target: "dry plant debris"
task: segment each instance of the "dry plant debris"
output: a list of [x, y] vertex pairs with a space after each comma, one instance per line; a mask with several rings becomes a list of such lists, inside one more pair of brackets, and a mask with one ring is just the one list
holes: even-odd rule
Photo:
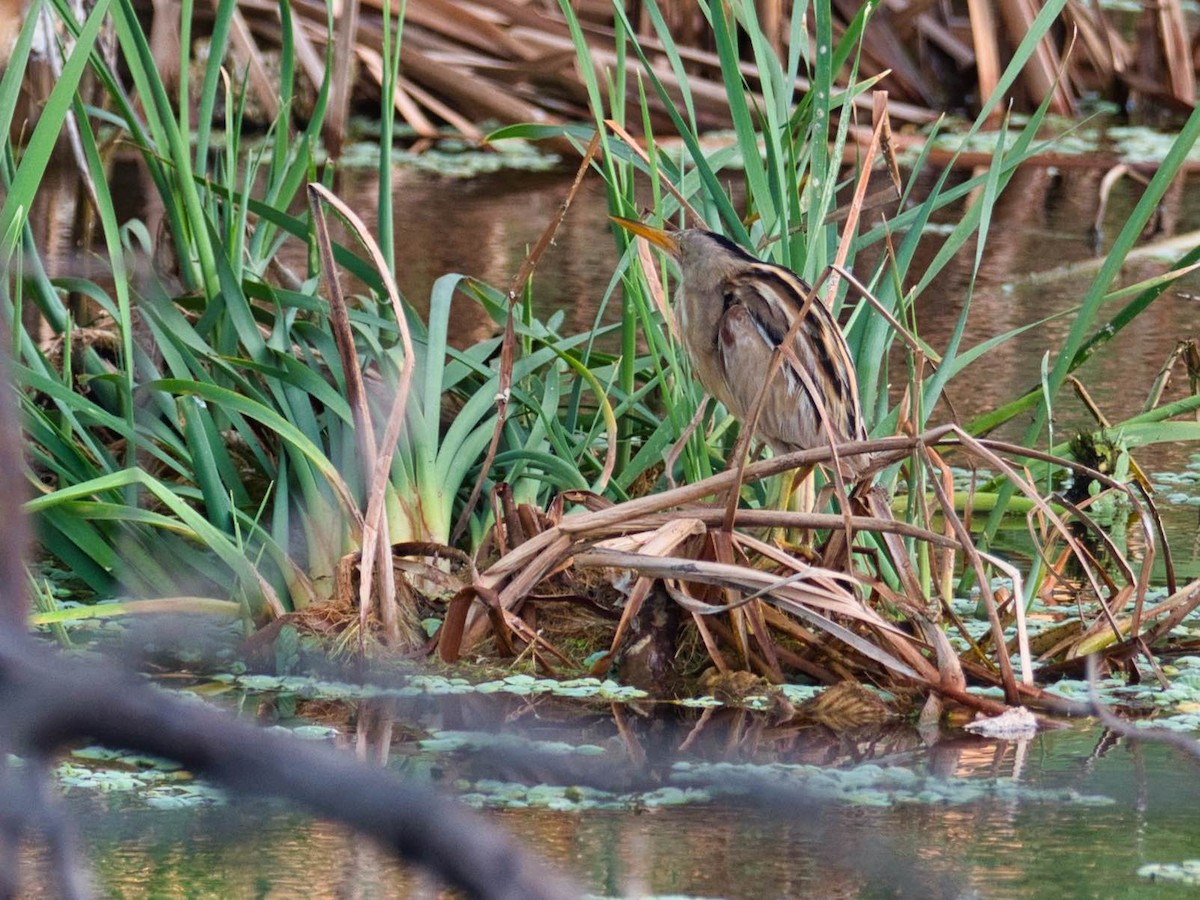
[[[578, 71], [570, 28], [557, 4], [533, 4], [509, 0], [411, 0], [406, 5], [400, 78], [393, 97], [397, 115], [422, 139], [434, 139], [449, 130], [475, 142], [483, 138], [477, 122], [561, 124], [589, 119], [586, 87]], [[1003, 68], [1042, 6], [1035, 0], [958, 4], [881, 0], [863, 34], [859, 66], [862, 78], [881, 77], [893, 121], [918, 125], [934, 120], [939, 109], [970, 108], [974, 98], [990, 96]], [[1195, 102], [1195, 71], [1180, 0], [1167, 0], [1145, 7], [1132, 32], [1099, 5], [1071, 0], [1062, 14], [1063, 26], [1042, 42], [1013, 89], [1017, 106], [1031, 108], [1050, 93], [1053, 113], [1073, 115], [1085, 94], [1122, 100], [1132, 96], [1167, 109], [1189, 109]], [[354, 15], [341, 15], [336, 37], [332, 144], [340, 145], [345, 113], [352, 101], [377, 102], [384, 77], [382, 0], [350, 3]], [[694, 4], [666, 4], [663, 11], [671, 37], [687, 67], [686, 75], [700, 131], [728, 127], [729, 114], [712, 32]], [[271, 111], [279, 103], [260, 64], [279, 43], [281, 25], [277, 6], [242, 1], [232, 34], [235, 56], [248, 71], [248, 84], [261, 109]], [[297, 68], [306, 83], [300, 93], [315, 93], [324, 79], [328, 9], [318, 0], [299, 0], [291, 4], [296, 23]], [[573, 2], [597, 72], [617, 65], [612, 6], [606, 2]], [[788, 52], [792, 3], [769, 0], [756, 4], [763, 33], [781, 55]], [[154, 30], [163, 46], [178, 42], [177, 4], [155, 4]], [[655, 61], [663, 52], [648, 11], [640, 6], [632, 14], [638, 41]], [[862, 5], [841, 0], [834, 4], [836, 34], [850, 27]], [[679, 94], [678, 76], [666, 64], [657, 72], [671, 92]], [[748, 90], [757, 93], [760, 75], [751, 63], [742, 64]], [[650, 99], [655, 126], [667, 124], [666, 112]], [[634, 78], [639, 61], [630, 53], [625, 62]], [[161, 65], [169, 67], [171, 57], [164, 50]]]

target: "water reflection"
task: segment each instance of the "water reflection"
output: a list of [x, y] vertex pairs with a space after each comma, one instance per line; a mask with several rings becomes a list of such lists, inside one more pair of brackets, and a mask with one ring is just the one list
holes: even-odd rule
[[[506, 173], [465, 180], [445, 179], [404, 170], [396, 172], [394, 189], [397, 279], [401, 291], [419, 309], [425, 309], [435, 279], [450, 272], [470, 275], [507, 291], [524, 258], [557, 213], [569, 182], [564, 175]], [[564, 333], [590, 331], [600, 299], [616, 265], [615, 251], [608, 234], [607, 208], [602, 189], [593, 178], [583, 185], [556, 240], [541, 261], [534, 282], [535, 309], [542, 318], [558, 310], [566, 311]], [[356, 210], [373, 210], [377, 201], [374, 173], [343, 172], [336, 190]], [[492, 321], [472, 304], [460, 303], [452, 332], [465, 343], [487, 337], [494, 329]]]
[[[706, 897], [1019, 897], [1048, 894], [1117, 896], [1140, 890], [1136, 869], [1145, 862], [1178, 860], [1194, 855], [1196, 780], [1181, 776], [1178, 759], [1164, 748], [1131, 746], [1083, 726], [1041, 735], [1023, 747], [968, 737], [938, 742], [926, 755], [917, 742], [883, 741], [872, 758], [880, 767], [924, 765], [931, 776], [966, 779], [981, 789], [973, 802], [909, 802], [880, 807], [815, 799], [798, 776], [793, 783], [770, 781], [770, 791], [748, 790], [741, 799], [727, 796], [699, 806], [559, 812], [548, 809], [497, 810], [491, 814], [524, 842], [601, 896], [680, 895]], [[179, 813], [126, 810], [120, 818], [100, 814], [105, 802], [76, 798], [85, 811], [88, 842], [106, 893], [122, 896], [438, 897], [437, 889], [338, 827], [310, 821], [273, 804], [251, 803], [229, 809]], [[468, 695], [437, 700], [358, 704], [323, 708], [324, 721], [337, 722], [356, 751], [409, 773], [423, 771], [460, 786], [499, 766], [507, 777], [584, 785], [606, 766], [583, 756], [547, 777], [543, 755], [488, 748], [444, 754], [415, 765], [414, 742], [432, 723], [600, 744], [628, 770], [624, 782], [650, 787], [669, 772], [666, 763], [683, 759], [798, 760], [807, 744], [746, 746], [747, 723], [738, 715], [710, 721], [712, 743], [694, 754], [676, 752], [694, 717], [673, 710], [661, 716], [625, 709], [648, 762], [632, 767], [620, 728], [602, 709]], [[1057, 792], [1058, 800], [1036, 799], [999, 789], [1005, 782]], [[1102, 805], [1081, 804], [1078, 794], [1108, 798]], [[859, 746], [841, 760], [862, 756]]]

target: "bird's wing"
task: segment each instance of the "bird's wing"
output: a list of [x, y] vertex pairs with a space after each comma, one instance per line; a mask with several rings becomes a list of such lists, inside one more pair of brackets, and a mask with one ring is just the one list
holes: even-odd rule
[[[826, 418], [837, 441], [862, 437], [857, 388], [847, 346], [833, 317], [819, 299], [813, 299], [782, 363], [774, 385], [768, 388], [759, 422], [759, 433], [778, 449], [808, 448], [826, 443], [819, 419]], [[725, 312], [719, 325], [718, 350], [725, 379], [744, 416], [750, 416], [767, 377], [772, 352], [783, 342], [810, 288], [790, 271], [761, 263], [730, 277], [724, 285]]]

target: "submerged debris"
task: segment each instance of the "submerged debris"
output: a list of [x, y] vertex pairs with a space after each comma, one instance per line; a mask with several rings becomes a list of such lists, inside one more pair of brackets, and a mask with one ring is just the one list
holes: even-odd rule
[[895, 712], [873, 691], [854, 681], [844, 681], [828, 688], [798, 708], [798, 717], [811, 720], [835, 731], [847, 731], [859, 728], [880, 726], [896, 718]]

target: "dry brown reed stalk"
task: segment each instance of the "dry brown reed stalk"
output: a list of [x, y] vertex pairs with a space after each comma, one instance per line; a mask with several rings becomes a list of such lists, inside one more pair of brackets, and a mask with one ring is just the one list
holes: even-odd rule
[[[952, 501], [947, 494], [940, 478], [929, 480], [948, 522], [963, 548], [965, 557], [964, 567], [969, 565], [975, 574], [981, 598], [988, 616], [994, 647], [998, 648], [996, 658], [1007, 702], [1017, 703], [1016, 681], [1008, 655], [1004, 650], [1003, 630], [983, 555], [976, 549], [969, 532], [955, 512]], [[941, 464], [924, 445], [917, 445], [928, 466], [937, 468]]]
[[1195, 71], [1190, 51], [1187, 31], [1180, 0], [1160, 0], [1152, 7], [1146, 7], [1145, 14], [1150, 15], [1152, 10], [1156, 18], [1155, 27], [1164, 73], [1165, 87], [1172, 99], [1185, 106], [1193, 106], [1196, 100]]
[[328, 110], [323, 131], [332, 156], [337, 157], [344, 141], [352, 94], [354, 86], [351, 82], [353, 60], [356, 56], [356, 45], [360, 39], [359, 30], [360, 0], [345, 0], [341, 6], [340, 14], [336, 17], [333, 62], [333, 73]]
[[[1002, 68], [994, 3], [989, 0], [968, 0], [968, 6], [978, 86], [980, 97], [991, 97], [1000, 79]], [[990, 121], [996, 121], [1003, 111], [997, 105], [990, 117]]]
[[[1070, 69], [1064, 64], [1060, 73], [1060, 58], [1063, 62], [1071, 56], [1070, 47], [1074, 42], [1074, 35], [1069, 35], [1066, 48], [1055, 48], [1052, 34], [1047, 34], [1039, 41], [1035, 54], [1026, 65], [1022, 75], [1030, 105], [1037, 106], [1046, 96], [1050, 98], [1049, 111], [1054, 114], [1066, 116], [1074, 113], [1077, 94], [1070, 86]], [[1010, 44], [1014, 49], [1030, 30], [1040, 9], [1035, 0], [1001, 0], [997, 5]]]
[[[1183, 369], [1183, 374], [1188, 380], [1190, 394], [1195, 395], [1200, 394], [1200, 337], [1180, 340], [1164, 362], [1157, 375], [1143, 407], [1143, 412], [1147, 412], [1157, 407], [1160, 403], [1164, 393], [1177, 369]], [[1200, 421], [1200, 409], [1193, 413], [1195, 420]]]
[[[690, 538], [705, 532], [704, 522], [691, 518], [676, 518], [666, 522], [651, 532], [643, 532], [644, 539], [638, 540], [633, 536], [617, 539], [618, 545], [610, 547], [614, 552], [618, 550], [621, 543], [634, 543], [637, 552], [654, 557], [667, 556]], [[612, 639], [608, 659], [600, 661], [607, 664], [615, 656], [623, 641], [630, 625], [639, 612], [653, 584], [653, 579], [642, 575], [638, 578], [629, 594]]]
[[[1126, 600], [1131, 593], [1135, 604], [1134, 614], [1127, 619], [1113, 613], [1125, 603], [1104, 603], [1102, 590], [1095, 594], [1102, 614], [1088, 632], [1064, 641], [1045, 656], [1056, 655], [1069, 659], [1081, 657], [1103, 646], [1108, 655], [1119, 657], [1132, 652], [1141, 653], [1149, 659], [1149, 646], [1162, 638], [1200, 604], [1200, 581], [1179, 590], [1175, 589], [1173, 576], [1169, 584], [1170, 597], [1155, 607], [1149, 618], [1144, 618], [1144, 602], [1156, 546], [1160, 549], [1167, 567], [1171, 571], [1170, 551], [1152, 500], [1141, 485], [1135, 483], [1137, 490], [1089, 467], [1057, 459], [1050, 454], [1029, 450], [999, 441], [987, 440], [978, 442], [995, 452], [1063, 465], [1078, 475], [1093, 480], [1107, 490], [1123, 494], [1140, 515], [1135, 517], [1142, 529], [1145, 553], [1137, 569], [1136, 581], [1119, 590]], [[1087, 552], [1080, 554], [1080, 544], [1069, 542], [1068, 550], [1091, 578], [1100, 570]], [[1102, 542], [1106, 539], [1098, 526], [1086, 519], [1081, 520]], [[1139, 630], [1145, 621], [1161, 621], [1149, 634]], [[1128, 574], [1133, 568], [1123, 561], [1119, 567]]]
[[[593, 136], [583, 155], [575, 177], [553, 219], [549, 222], [536, 243], [523, 260], [512, 280], [507, 295], [508, 305], [504, 335], [502, 340], [499, 375], [499, 391], [496, 399], [497, 421], [479, 475], [451, 536], [451, 544], [455, 544], [466, 528], [491, 469], [505, 425], [516, 350], [515, 312], [518, 301], [544, 253], [551, 245], [561, 226], [600, 145], [599, 134]], [[608, 435], [608, 447], [598, 489], [603, 491], [615, 467], [617, 442], [615, 431], [610, 425]]]
[[[248, 71], [248, 87], [267, 118], [272, 121], [277, 117], [279, 106], [279, 89], [268, 74], [263, 63], [264, 56], [241, 10], [235, 6], [231, 15], [230, 28], [231, 48], [239, 71]], [[231, 93], [236, 94], [237, 86], [231, 84]]]
[[[362, 560], [360, 570], [359, 608], [363, 633], [371, 610], [377, 610], [389, 642], [411, 646], [420, 642], [421, 631], [412, 605], [399, 609], [388, 525], [384, 510], [391, 465], [402, 428], [415, 365], [415, 355], [407, 320], [398, 290], [382, 254], [364, 222], [343, 202], [321, 184], [309, 184], [309, 199], [331, 306], [331, 319], [345, 375], [368, 486], [365, 515], [353, 507], [356, 524], [361, 528]], [[365, 247], [386, 289], [401, 338], [403, 360], [383, 433], [376, 439], [351, 333], [348, 314], [338, 279], [322, 201], [334, 207]], [[379, 592], [373, 592], [373, 579], [378, 568]]]
[[[575, 63], [575, 49], [568, 25], [557, 5], [505, 0], [409, 0], [406, 6], [401, 76], [393, 99], [400, 117], [424, 140], [437, 135], [442, 122], [470, 141], [482, 139], [476, 122], [488, 117], [506, 123], [560, 123], [589, 119], [587, 91]], [[858, 69], [865, 79], [881, 78], [880, 87], [889, 92], [888, 114], [898, 121], [924, 125], [937, 117], [932, 110], [964, 106], [992, 95], [1005, 60], [1022, 39], [1040, 6], [1035, 0], [1001, 0], [998, 4], [969, 1], [964, 16], [953, 4], [881, 3], [862, 35]], [[1083, 93], [1113, 97], [1130, 90], [1155, 101], [1185, 107], [1196, 102], [1187, 28], [1178, 0], [1164, 0], [1144, 13], [1140, 34], [1127, 38], [1108, 12], [1082, 2], [1069, 2], [1061, 15], [1064, 27], [1047, 34], [1026, 66], [1014, 91], [1030, 107], [1050, 93], [1053, 112], [1069, 113]], [[344, 129], [345, 112], [353, 96], [376, 98], [382, 85], [382, 0], [356, 0], [339, 12], [328, 136], [336, 147]], [[728, 126], [729, 110], [718, 55], [710, 49], [711, 31], [698, 6], [685, 4], [667, 14], [672, 42], [684, 65], [700, 131]], [[280, 20], [276, 7], [243, 2], [233, 32], [234, 47], [251, 62], [251, 90], [262, 97], [262, 73], [253, 70], [264, 49], [279, 42]], [[305, 78], [318, 88], [325, 73], [321, 54], [327, 42], [327, 6], [315, 0], [295, 0], [297, 58]], [[618, 64], [611, 7], [602, 3], [587, 8], [574, 4], [596, 70], [611, 69]], [[760, 28], [784, 59], [789, 51], [790, 3], [759, 4]], [[638, 41], [653, 60], [665, 52], [648, 16], [635, 19]], [[859, 11], [860, 3], [834, 3], [835, 28], [839, 33]], [[759, 72], [745, 61], [739, 68], [754, 102], [760, 97]], [[1056, 75], [1065, 52], [1055, 35], [1078, 36], [1079, 49]], [[669, 93], [681, 97], [681, 87], [671, 66], [656, 71]], [[648, 108], [656, 128], [670, 123], [658, 99], [651, 97]], [[635, 75], [640, 64], [630, 53], [625, 60], [628, 75]], [[856, 109], [870, 109], [871, 99], [862, 95], [854, 100]]]
[[[643, 575], [682, 583], [711, 585], [770, 598], [772, 603], [820, 629], [836, 636], [863, 655], [901, 674], [917, 680], [930, 674], [928, 664], [898, 647], [911, 645], [913, 638], [857, 599], [851, 590], [837, 583], [833, 574], [803, 563], [797, 567], [797, 574], [804, 578], [781, 578], [772, 573], [736, 564], [688, 558], [653, 555], [649, 546], [643, 546], [639, 552], [626, 552], [607, 548], [606, 543], [574, 556], [574, 564], [582, 567], [626, 568]], [[742, 597], [734, 603], [716, 606], [696, 599], [677, 585], [668, 585], [668, 590], [687, 611], [707, 616], [734, 611], [754, 601]], [[863, 624], [890, 642], [897, 642], [898, 656], [893, 656], [885, 649], [862, 639], [857, 633], [835, 621], [834, 616]], [[900, 656], [908, 656], [916, 668], [911, 668]]]

